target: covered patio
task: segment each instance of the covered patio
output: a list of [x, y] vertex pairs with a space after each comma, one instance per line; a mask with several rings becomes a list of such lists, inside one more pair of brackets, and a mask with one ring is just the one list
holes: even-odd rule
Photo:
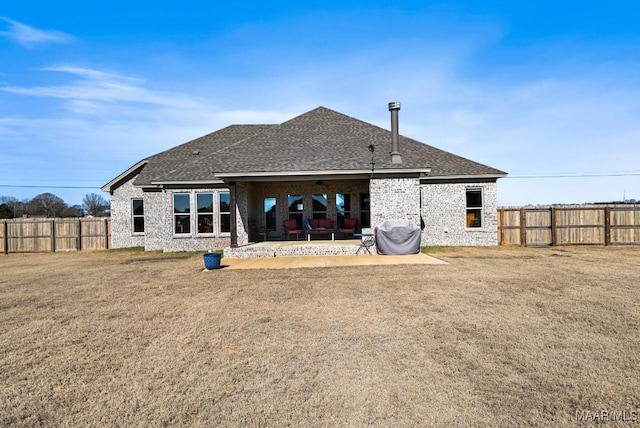
[[[245, 181], [236, 181], [229, 186], [245, 230], [231, 231], [231, 248], [241, 247], [244, 242], [259, 242], [306, 241], [322, 247], [324, 241], [336, 241], [336, 247], [349, 246], [348, 241], [353, 241], [354, 234], [370, 227], [369, 177], [330, 177], [324, 176], [298, 177], [296, 181], [275, 177], [263, 177], [259, 180]], [[317, 219], [327, 223], [322, 224], [323, 230], [308, 230]], [[355, 219], [355, 227], [345, 226], [345, 219]], [[244, 233], [247, 237], [246, 241], [239, 239], [234, 243], [234, 235], [239, 235]]]

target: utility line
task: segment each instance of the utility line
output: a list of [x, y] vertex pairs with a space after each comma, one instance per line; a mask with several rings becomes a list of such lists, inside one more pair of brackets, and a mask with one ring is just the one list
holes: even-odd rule
[[[570, 178], [606, 177], [640, 176], [640, 170], [629, 170], [625, 171], [604, 171], [582, 172], [541, 173], [531, 172], [533, 173], [510, 174], [505, 177], [507, 179], [515, 179]], [[82, 186], [60, 185], [22, 185], [0, 184], [0, 188], [38, 188], [61, 189], [101, 189], [101, 186]], [[85, 180], [77, 180], [81, 182]]]
[[640, 176], [640, 171], [638, 172], [626, 172], [594, 173], [547, 173], [549, 174], [541, 173], [534, 173], [527, 175], [509, 175], [504, 178], [518, 179], [529, 178], [527, 179], [558, 178], [575, 178], [598, 177], [615, 177], [636, 176]]
[[91, 187], [87, 186], [63, 186], [41, 185], [10, 185], [0, 184], [0, 187], [5, 188], [38, 188], [61, 189], [99, 189], [102, 187], [96, 186]]

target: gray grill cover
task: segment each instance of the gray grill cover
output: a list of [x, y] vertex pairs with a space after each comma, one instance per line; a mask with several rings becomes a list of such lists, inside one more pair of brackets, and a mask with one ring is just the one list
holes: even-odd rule
[[379, 226], [375, 228], [375, 235], [377, 251], [379, 254], [390, 255], [396, 255], [415, 254], [420, 252], [421, 231], [419, 227], [413, 224], [408, 220], [387, 220]]

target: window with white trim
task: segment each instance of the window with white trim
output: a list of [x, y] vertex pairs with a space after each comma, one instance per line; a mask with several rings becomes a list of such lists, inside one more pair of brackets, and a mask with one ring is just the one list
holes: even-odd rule
[[466, 188], [466, 228], [480, 228], [483, 226], [482, 221], [483, 215], [483, 197], [481, 188]]
[[144, 204], [143, 199], [132, 199], [132, 232], [135, 234], [144, 234]]
[[213, 211], [213, 193], [197, 193], [196, 196], [197, 220], [197, 230], [198, 234], [210, 234], [214, 232], [213, 225], [213, 220], [214, 216]]
[[227, 233], [231, 231], [231, 227], [230, 212], [231, 211], [230, 204], [230, 192], [220, 192], [219, 195], [219, 225], [221, 233]]
[[173, 206], [174, 228], [174, 234], [190, 234], [190, 194], [173, 194]]

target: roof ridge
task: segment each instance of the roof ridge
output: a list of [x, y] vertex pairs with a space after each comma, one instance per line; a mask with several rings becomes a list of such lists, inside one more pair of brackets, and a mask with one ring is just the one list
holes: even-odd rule
[[380, 148], [375, 155], [376, 169], [380, 171], [401, 169], [410, 170], [429, 168], [431, 177], [505, 175], [502, 171], [422, 142], [408, 136], [400, 135], [401, 150], [403, 157], [403, 165], [392, 165], [391, 160], [385, 153], [391, 146], [391, 131], [382, 127], [323, 106], [319, 106], [279, 124], [234, 124], [146, 158], [147, 162], [134, 182], [135, 185], [149, 185], [157, 179], [174, 182], [211, 179], [213, 170], [217, 173], [276, 173], [307, 171], [360, 171], [370, 169], [371, 155], [367, 147], [372, 144]]

